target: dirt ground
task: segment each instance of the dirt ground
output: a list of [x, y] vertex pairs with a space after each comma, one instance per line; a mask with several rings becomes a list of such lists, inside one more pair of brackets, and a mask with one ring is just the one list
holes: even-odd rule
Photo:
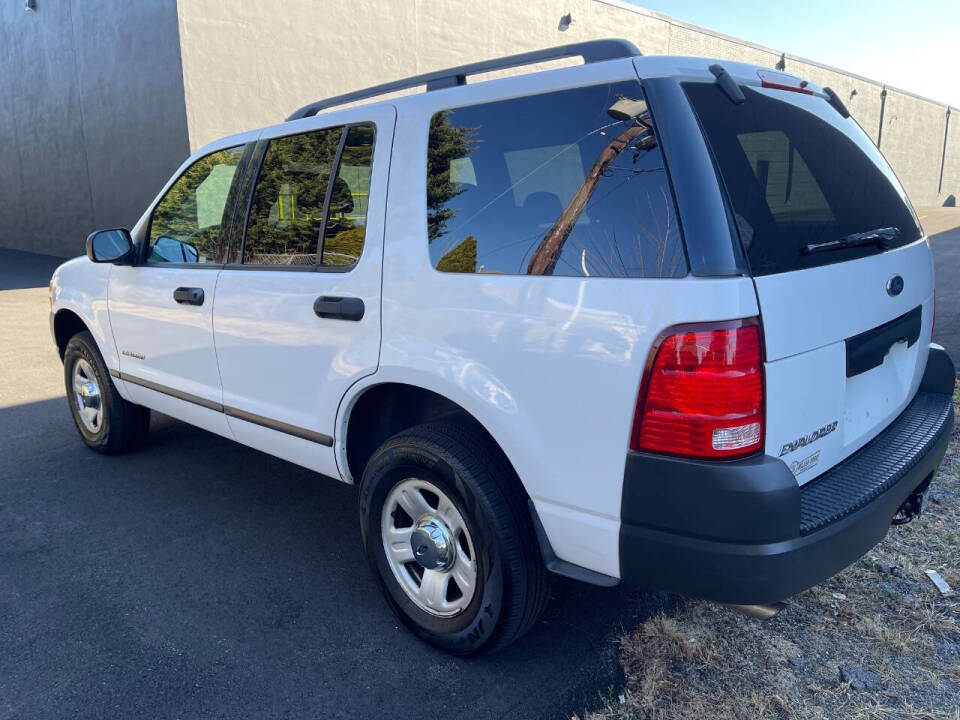
[[[860, 718], [867, 719], [920, 718], [960, 720], [960, 582], [960, 431], [955, 430], [948, 453], [930, 491], [930, 500], [924, 516], [905, 526], [892, 528], [885, 539], [864, 558], [834, 578], [792, 599], [785, 610], [767, 622], [747, 618], [719, 605], [663, 594], [663, 610], [621, 639], [621, 657], [626, 679], [625, 692], [604, 699], [606, 707], [589, 715], [588, 720], [639, 718], [751, 719], [760, 718]], [[937, 570], [954, 590], [953, 596], [944, 598], [925, 574], [925, 570]], [[953, 400], [960, 413], [960, 384]]]

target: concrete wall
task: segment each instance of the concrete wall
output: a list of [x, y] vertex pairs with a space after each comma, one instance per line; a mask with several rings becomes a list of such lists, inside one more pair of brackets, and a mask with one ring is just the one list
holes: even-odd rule
[[189, 151], [182, 83], [175, 0], [37, 0], [37, 11], [25, 11], [22, 0], [0, 2], [0, 246], [66, 256], [82, 253], [85, 236], [95, 228], [130, 226]]
[[[736, 60], [774, 67], [782, 52], [707, 30], [615, 0], [284, 0], [280, 3], [245, 0], [37, 0], [36, 12], [24, 12], [21, 0], [0, 3], [0, 168], [0, 245], [54, 253], [73, 253], [91, 228], [131, 224], [187, 153], [223, 135], [278, 122], [293, 110], [313, 100], [426, 71], [507, 54], [600, 37], [626, 37], [647, 54], [682, 54]], [[941, 182], [946, 106], [890, 88], [882, 104], [883, 84], [797, 57], [785, 55], [786, 70], [836, 90], [869, 135], [878, 141], [916, 205], [940, 205], [951, 195], [960, 198], [960, 117], [954, 112]], [[560, 16], [570, 12], [576, 22], [563, 32], [559, 28]]]

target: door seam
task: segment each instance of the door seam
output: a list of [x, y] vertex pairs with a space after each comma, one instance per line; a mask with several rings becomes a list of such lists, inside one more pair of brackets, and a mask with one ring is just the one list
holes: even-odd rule
[[[211, 337], [217, 370], [219, 386], [220, 402], [221, 406], [224, 406], [225, 397], [223, 380], [216, 340], [216, 324], [215, 326], [217, 292], [219, 284], [219, 280], [223, 271], [218, 269], [214, 285], [213, 298], [211, 302]], [[236, 438], [228, 418], [226, 424], [232, 438], [236, 441]]]

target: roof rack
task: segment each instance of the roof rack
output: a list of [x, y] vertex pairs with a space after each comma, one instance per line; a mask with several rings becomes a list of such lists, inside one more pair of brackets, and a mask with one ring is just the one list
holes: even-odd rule
[[603, 39], [571, 44], [548, 49], [533, 51], [465, 65], [415, 76], [332, 97], [314, 102], [299, 109], [285, 119], [289, 121], [312, 116], [328, 108], [410, 88], [425, 85], [428, 91], [465, 85], [467, 76], [569, 57], [581, 56], [585, 64], [642, 55], [634, 44], [622, 39]]

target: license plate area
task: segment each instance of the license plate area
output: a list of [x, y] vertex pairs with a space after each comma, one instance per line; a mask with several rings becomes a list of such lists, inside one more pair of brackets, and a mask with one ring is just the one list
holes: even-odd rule
[[922, 306], [918, 306], [908, 312], [884, 324], [846, 339], [846, 377], [852, 378], [882, 365], [891, 347], [899, 343], [905, 343], [907, 348], [912, 347], [920, 337], [922, 322]]

